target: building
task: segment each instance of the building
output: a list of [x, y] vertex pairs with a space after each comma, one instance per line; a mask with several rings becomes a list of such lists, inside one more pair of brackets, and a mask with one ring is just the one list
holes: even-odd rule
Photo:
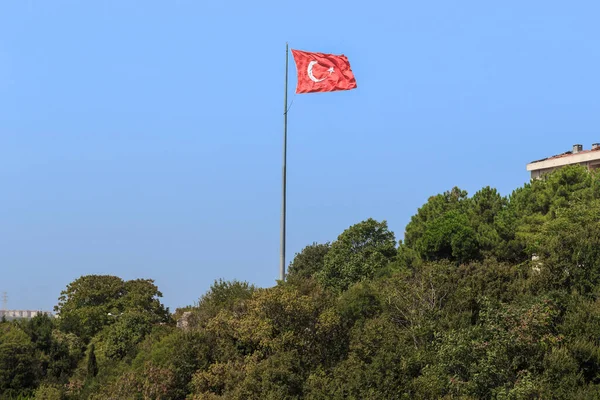
[[38, 315], [45, 314], [52, 317], [52, 313], [48, 311], [32, 310], [0, 310], [0, 318], [6, 318], [7, 320], [22, 319], [29, 319], [33, 318]]
[[531, 171], [531, 179], [540, 179], [543, 175], [563, 166], [577, 164], [584, 166], [589, 170], [594, 170], [600, 168], [600, 143], [594, 143], [590, 150], [583, 150], [583, 146], [579, 144], [573, 145], [573, 149], [564, 153], [539, 160], [527, 164], [527, 171]]

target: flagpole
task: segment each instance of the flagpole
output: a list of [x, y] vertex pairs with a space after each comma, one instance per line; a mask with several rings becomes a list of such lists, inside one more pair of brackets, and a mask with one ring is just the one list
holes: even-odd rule
[[288, 43], [286, 42], [285, 82], [284, 103], [284, 120], [283, 143], [283, 153], [282, 176], [282, 201], [280, 235], [280, 254], [279, 277], [281, 281], [285, 281], [285, 259], [286, 237], [286, 170], [287, 136], [287, 117], [288, 107], [287, 103], [288, 87], [288, 64], [289, 56]]

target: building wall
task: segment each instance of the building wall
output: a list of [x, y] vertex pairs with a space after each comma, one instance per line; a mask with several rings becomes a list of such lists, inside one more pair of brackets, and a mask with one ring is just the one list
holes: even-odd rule
[[540, 179], [543, 175], [553, 171], [555, 169], [553, 168], [549, 168], [545, 169], [535, 170], [531, 171], [531, 179]]
[[568, 152], [542, 160], [532, 162], [527, 165], [527, 170], [531, 172], [531, 179], [539, 179], [544, 175], [558, 168], [568, 165], [574, 165], [578, 164], [583, 166], [590, 170], [600, 169], [600, 144], [596, 143], [592, 145], [592, 150], [582, 150], [582, 145], [573, 145], [573, 152]]
[[0, 318], [4, 317], [8, 319], [19, 319], [23, 318], [25, 319], [29, 319], [33, 318], [38, 315], [45, 314], [52, 317], [52, 313], [48, 311], [34, 310], [0, 310]]
[[[553, 171], [558, 168], [560, 168], [563, 166], [556, 166], [558, 167], [547, 168], [543, 169], [531, 170], [531, 179], [540, 179], [544, 175], [548, 173]], [[578, 164], [583, 166], [589, 170], [595, 170], [600, 168], [600, 161], [596, 160], [591, 161], [587, 161], [578, 163], [566, 164], [569, 165]]]

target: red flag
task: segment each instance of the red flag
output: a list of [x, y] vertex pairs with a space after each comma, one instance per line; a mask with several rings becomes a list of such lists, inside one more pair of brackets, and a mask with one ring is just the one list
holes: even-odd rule
[[354, 75], [346, 56], [301, 51], [292, 49], [293, 56], [297, 67], [297, 84], [296, 93], [327, 92], [353, 89], [357, 87]]

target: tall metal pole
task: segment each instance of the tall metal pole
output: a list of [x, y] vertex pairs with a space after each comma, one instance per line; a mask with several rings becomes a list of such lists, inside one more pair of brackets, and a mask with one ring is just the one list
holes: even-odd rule
[[287, 118], [288, 106], [287, 102], [288, 86], [288, 43], [286, 42], [285, 82], [284, 105], [284, 123], [283, 146], [282, 182], [282, 201], [280, 235], [280, 254], [279, 277], [281, 281], [285, 281], [285, 258], [286, 236], [286, 164], [287, 142]]

